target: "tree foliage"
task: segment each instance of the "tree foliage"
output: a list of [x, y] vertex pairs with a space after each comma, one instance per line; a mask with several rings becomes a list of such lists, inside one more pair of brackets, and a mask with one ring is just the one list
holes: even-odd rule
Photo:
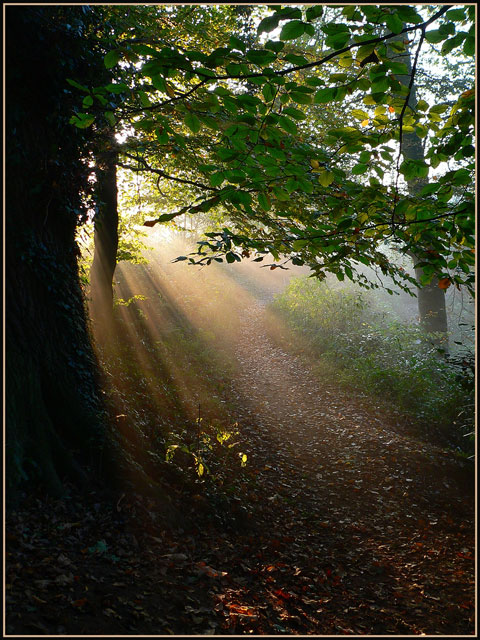
[[[469, 88], [444, 102], [421, 100], [413, 107], [408, 103], [419, 61], [426, 47], [441, 48], [440, 56], [451, 61], [473, 57], [474, 7], [350, 6], [331, 8], [320, 6], [273, 6], [259, 23], [256, 38], [229, 34], [228, 26], [214, 38], [205, 36], [228, 15], [231, 27], [238, 18], [231, 7], [132, 7], [112, 38], [103, 62], [113, 75], [109, 85], [79, 89], [85, 93], [82, 108], [71, 119], [79, 127], [112, 127], [132, 134], [120, 148], [128, 166], [190, 188], [190, 197], [182, 207], [163, 213], [147, 224], [169, 221], [182, 214], [204, 212], [220, 208], [228, 212], [229, 222], [223, 229], [209, 233], [192, 262], [210, 263], [212, 259], [238, 260], [254, 251], [261, 262], [266, 254], [274, 255], [273, 269], [286, 263], [307, 264], [320, 279], [328, 272], [374, 287], [356, 267], [365, 264], [391, 276], [401, 288], [417, 281], [388, 257], [385, 246], [395, 247], [399, 252], [416, 256], [417, 266], [423, 269], [425, 285], [436, 275], [442, 288], [465, 285], [473, 292], [474, 237], [473, 163], [474, 88]], [[420, 137], [426, 145], [425, 161], [402, 158], [402, 145], [408, 133]], [[408, 182], [425, 180], [426, 184], [414, 195], [406, 187]], [[402, 60], [410, 47], [413, 61], [411, 74]], [[321, 114], [335, 114], [326, 123]], [[427, 180], [434, 169], [440, 176]]]

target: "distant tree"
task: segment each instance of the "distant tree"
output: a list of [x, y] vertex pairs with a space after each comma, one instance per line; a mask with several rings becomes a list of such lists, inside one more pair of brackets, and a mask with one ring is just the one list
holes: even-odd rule
[[[445, 296], [446, 287], [440, 287], [438, 275], [433, 277], [420, 266], [415, 266], [416, 277], [419, 284], [417, 291], [419, 315], [421, 323], [427, 333], [434, 333], [444, 338], [439, 338], [443, 347], [448, 349], [448, 341], [444, 341], [448, 329]], [[413, 161], [420, 166], [425, 166], [425, 153], [422, 140], [416, 132], [402, 134], [401, 143], [402, 156], [405, 162]], [[407, 74], [399, 78], [402, 83], [409, 88], [408, 106], [414, 113], [418, 103], [416, 95], [416, 82], [410, 83], [412, 76], [412, 63], [410, 49], [407, 48], [405, 54], [398, 58], [406, 65]], [[407, 181], [408, 192], [411, 197], [419, 196], [423, 188], [428, 185], [428, 177], [412, 177]], [[418, 265], [420, 261], [415, 254], [411, 253], [414, 265]], [[432, 247], [428, 245], [425, 249], [435, 251]]]

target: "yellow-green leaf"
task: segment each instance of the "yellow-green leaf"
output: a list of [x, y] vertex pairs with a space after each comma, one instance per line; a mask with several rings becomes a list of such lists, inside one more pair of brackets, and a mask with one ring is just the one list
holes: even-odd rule
[[322, 186], [326, 187], [330, 185], [334, 180], [334, 176], [333, 172], [326, 170], [324, 172], [320, 173], [318, 177], [318, 181]]

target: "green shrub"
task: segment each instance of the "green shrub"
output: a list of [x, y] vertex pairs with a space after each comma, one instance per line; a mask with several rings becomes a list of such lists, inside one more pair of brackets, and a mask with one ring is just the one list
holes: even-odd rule
[[473, 369], [465, 365], [469, 357], [442, 358], [431, 336], [425, 335], [417, 324], [408, 324], [399, 320], [391, 309], [378, 302], [375, 292], [360, 290], [351, 285], [339, 287], [310, 278], [293, 279], [284, 292], [276, 297], [272, 306], [307, 343], [319, 357], [319, 368], [324, 374], [333, 372], [338, 383], [387, 400], [392, 406], [411, 416], [420, 424], [442, 433], [453, 445], [469, 450], [472, 446], [471, 440], [463, 436], [473, 430]]

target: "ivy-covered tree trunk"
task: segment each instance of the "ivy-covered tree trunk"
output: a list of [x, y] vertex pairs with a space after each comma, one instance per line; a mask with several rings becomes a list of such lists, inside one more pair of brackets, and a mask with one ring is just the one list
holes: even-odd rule
[[[418, 306], [420, 322], [425, 332], [442, 334], [446, 335], [448, 329], [445, 296], [445, 292], [438, 285], [438, 278], [434, 276], [427, 284], [421, 281], [425, 279], [425, 274], [422, 268], [415, 268], [415, 275], [420, 285], [417, 289]], [[404, 159], [417, 160], [423, 163], [425, 159], [424, 149], [420, 137], [415, 133], [404, 133], [402, 141], [402, 154]], [[411, 54], [409, 49], [405, 55], [397, 56], [398, 60], [405, 63], [408, 71], [408, 75], [397, 77], [401, 82], [408, 86], [410, 82], [410, 76], [412, 69]], [[418, 178], [408, 181], [408, 188], [410, 195], [416, 196], [427, 183], [427, 179]], [[409, 108], [415, 109], [417, 102], [414, 80], [412, 85], [408, 103]], [[419, 262], [415, 255], [411, 255], [414, 263]]]
[[86, 134], [70, 126], [66, 77], [79, 77], [89, 55], [83, 36], [85, 13], [82, 7], [42, 6], [19, 6], [6, 7], [7, 93], [6, 294], [6, 475], [11, 497], [24, 481], [41, 483], [54, 495], [63, 494], [65, 478], [83, 483], [98, 454], [103, 432], [96, 376], [96, 364], [90, 343], [77, 263], [78, 251], [75, 241], [75, 229], [82, 212], [81, 191], [88, 189], [88, 166], [81, 161], [81, 149], [86, 145]]
[[[118, 236], [117, 178], [116, 173], [117, 153], [110, 148], [98, 153], [96, 174], [97, 180], [96, 190], [97, 208], [94, 222], [95, 226], [94, 237], [95, 250], [90, 274], [91, 294], [91, 312], [98, 332], [97, 337], [102, 340], [107, 339], [109, 333], [112, 329], [113, 307], [113, 278], [117, 260]], [[110, 147], [114, 147], [114, 141], [111, 141]]]

